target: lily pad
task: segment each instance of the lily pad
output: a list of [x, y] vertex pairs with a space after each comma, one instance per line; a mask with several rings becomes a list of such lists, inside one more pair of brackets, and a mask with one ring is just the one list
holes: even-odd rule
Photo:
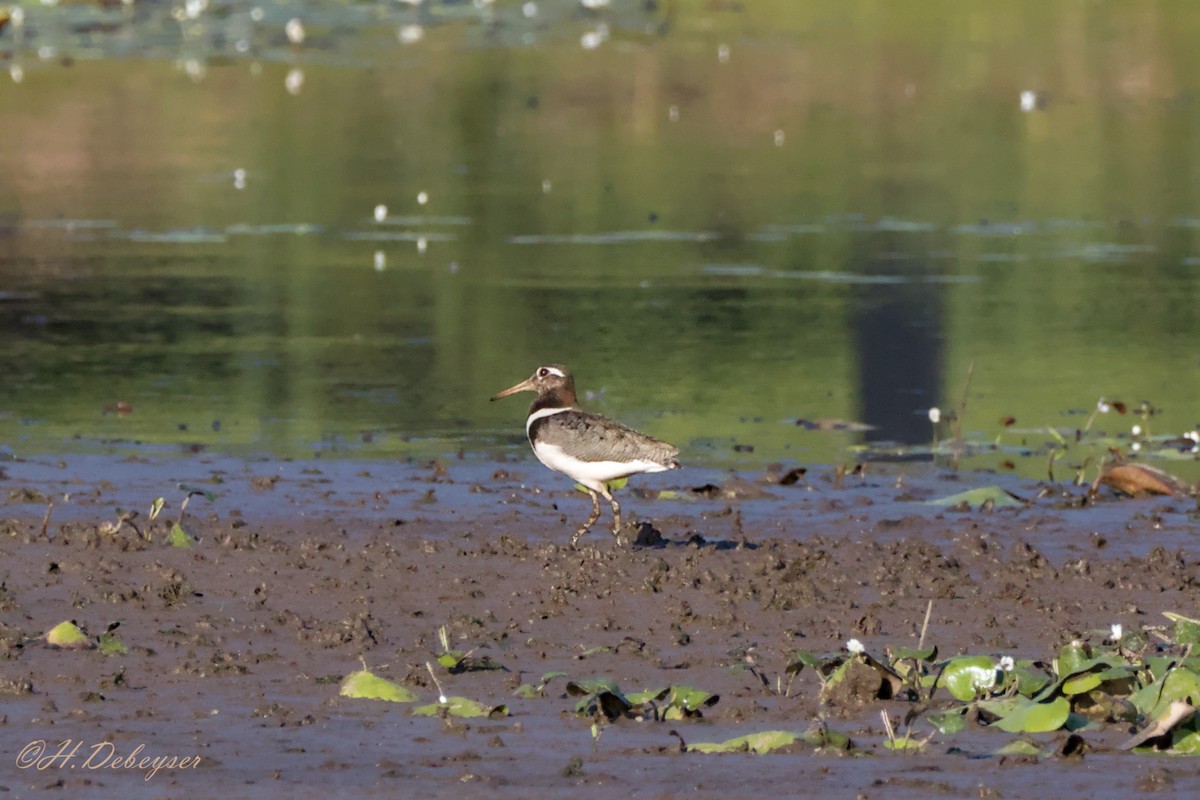
[[1132, 694], [1129, 698], [1142, 714], [1149, 718], [1158, 718], [1173, 702], [1189, 702], [1200, 703], [1200, 675], [1186, 668], [1175, 668], [1167, 672], [1163, 680], [1148, 684]]
[[582, 698], [576, 703], [576, 713], [587, 716], [596, 716], [602, 713], [607, 720], [614, 720], [632, 709], [633, 705], [624, 695], [614, 681], [607, 679], [590, 679], [574, 682], [568, 682], [566, 689], [570, 696]]
[[965, 506], [977, 509], [987, 505], [997, 508], [1014, 507], [1022, 507], [1027, 504], [1019, 497], [997, 486], [988, 486], [957, 493], [947, 497], [926, 501], [927, 505], [950, 507]]
[[794, 743], [800, 738], [797, 734], [785, 731], [765, 731], [731, 739], [718, 743], [696, 743], [687, 746], [687, 751], [705, 753], [726, 753], [749, 752], [760, 754], [767, 753]]
[[939, 685], [945, 687], [953, 697], [964, 702], [974, 700], [980, 692], [985, 692], [995, 686], [997, 678], [997, 665], [989, 656], [964, 656], [951, 659], [941, 674]]
[[128, 647], [120, 641], [116, 635], [111, 633], [106, 633], [100, 635], [98, 642], [98, 647], [101, 652], [107, 655], [124, 655], [128, 653]]
[[167, 542], [170, 546], [178, 548], [190, 548], [194, 546], [197, 540], [185, 531], [179, 523], [174, 524], [168, 537]]
[[521, 697], [528, 698], [540, 697], [551, 680], [561, 677], [565, 677], [567, 673], [563, 672], [550, 672], [543, 674], [536, 685], [529, 683], [523, 684], [514, 690], [514, 694]]
[[1015, 739], [994, 751], [994, 755], [1000, 756], [1009, 755], [1019, 755], [1040, 756], [1041, 752], [1035, 743], [1024, 739]]
[[415, 693], [405, 687], [386, 679], [377, 676], [367, 670], [363, 669], [349, 674], [343, 681], [339, 690], [340, 696], [362, 699], [376, 699], [385, 701], [406, 703], [415, 701], [417, 697]]
[[965, 708], [951, 709], [942, 712], [928, 715], [926, 719], [942, 734], [951, 735], [961, 732], [966, 726]]
[[465, 697], [456, 696], [447, 698], [445, 703], [439, 702], [417, 707], [412, 710], [413, 715], [420, 716], [436, 716], [443, 713], [462, 718], [488, 717], [492, 719], [504, 717], [508, 715], [507, 705], [487, 706]]
[[1200, 645], [1200, 620], [1189, 618], [1173, 612], [1164, 612], [1164, 616], [1176, 623], [1174, 631], [1176, 645]]
[[1010, 733], [1037, 733], [1053, 731], [1061, 728], [1067, 723], [1070, 712], [1070, 703], [1066, 698], [1061, 696], [1050, 702], [1036, 702], [1022, 696], [982, 702], [978, 705], [982, 710], [999, 717], [993, 726]]
[[46, 635], [46, 643], [52, 647], [62, 649], [90, 649], [94, 646], [87, 634], [72, 621], [65, 621], [52, 628]]
[[507, 668], [489, 656], [475, 657], [469, 653], [465, 654], [457, 651], [448, 651], [438, 656], [437, 662], [452, 674], [457, 674], [474, 671], [491, 671], [495, 670], [508, 671]]

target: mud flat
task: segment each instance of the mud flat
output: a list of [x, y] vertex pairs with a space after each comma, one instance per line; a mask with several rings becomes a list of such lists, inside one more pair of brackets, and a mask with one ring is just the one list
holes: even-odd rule
[[[1200, 588], [1190, 499], [1106, 500], [1084, 509], [1061, 487], [1027, 507], [986, 512], [931, 507], [921, 500], [992, 480], [985, 476], [899, 477], [896, 469], [838, 487], [818, 470], [787, 486], [775, 470], [753, 475], [704, 474], [642, 482], [643, 492], [625, 495], [630, 516], [652, 521], [660, 540], [643, 531], [648, 546], [620, 549], [599, 529], [573, 551], [566, 544], [588, 500], [523, 463], [384, 464], [82, 457], [7, 462], [0, 474], [0, 693], [0, 785], [17, 798], [59, 788], [77, 796], [258, 798], [275, 796], [570, 797], [1035, 797], [1052, 785], [1055, 795], [1118, 799], [1157, 790], [1181, 797], [1200, 792], [1194, 762], [1119, 751], [1135, 725], [1109, 724], [1079, 732], [1088, 745], [1082, 757], [1055, 755], [1067, 733], [1029, 734], [1043, 755], [995, 755], [1016, 737], [972, 723], [958, 735], [939, 735], [917, 717], [912, 730], [930, 741], [919, 755], [886, 750], [881, 709], [899, 723], [917, 704], [903, 698], [860, 703], [820, 703], [820, 681], [812, 670], [786, 675], [797, 651], [834, 652], [856, 638], [871, 652], [916, 644], [932, 600], [926, 639], [945, 657], [960, 653], [1047, 659], [1072, 638], [1099, 642], [1114, 623], [1138, 631], [1168, 626], [1163, 610], [1197, 616]], [[700, 719], [600, 721], [579, 716], [566, 683], [608, 677], [628, 692], [686, 684], [720, 696]], [[817, 721], [851, 737], [853, 750], [793, 746], [766, 755], [681, 753], [681, 746], [772, 730], [807, 731]], [[416, 704], [340, 698], [339, 681], [362, 665], [417, 692]], [[426, 663], [433, 663], [444, 693], [507, 708], [506, 717], [416, 717], [411, 709], [439, 697]], [[64, 619], [78, 622], [95, 643], [107, 629], [127, 652], [51, 649], [39, 638]], [[451, 673], [436, 664], [443, 625], [451, 649], [504, 668]], [[185, 549], [167, 543], [176, 521], [196, 543]], [[513, 692], [558, 671], [541, 692]], [[132, 524], [118, 524], [118, 509], [140, 509]], [[157, 496], [167, 501], [155, 522], [146, 519]], [[1029, 499], [1046, 487], [1011, 485]]]

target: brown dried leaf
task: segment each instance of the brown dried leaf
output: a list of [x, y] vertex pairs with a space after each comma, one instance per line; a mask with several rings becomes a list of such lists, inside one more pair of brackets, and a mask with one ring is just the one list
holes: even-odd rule
[[1111, 487], [1125, 494], [1136, 496], [1142, 494], [1168, 495], [1189, 494], [1192, 488], [1178, 478], [1164, 471], [1141, 464], [1119, 463], [1107, 467], [1099, 477], [1098, 482]]

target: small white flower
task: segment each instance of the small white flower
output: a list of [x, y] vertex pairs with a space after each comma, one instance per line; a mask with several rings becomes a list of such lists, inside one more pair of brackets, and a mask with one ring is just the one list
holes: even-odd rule
[[1111, 624], [1110, 637], [1111, 640], [1119, 642], [1123, 637], [1123, 626], [1118, 623]]
[[1195, 443], [1200, 443], [1200, 433], [1195, 430], [1184, 433], [1183, 438], [1187, 439]]
[[1143, 431], [1142, 427], [1136, 424], [1132, 426], [1131, 432], [1134, 437], [1141, 436]]
[[439, 703], [443, 705], [449, 704], [448, 703], [448, 699], [444, 694], [440, 694], [439, 697]]
[[1097, 403], [1097, 411], [1102, 414], [1106, 414], [1110, 412], [1111, 407], [1105, 398], [1101, 397]]
[[429, 197], [426, 191], [420, 191], [417, 196], [417, 201], [419, 205], [424, 205], [429, 201]]
[[1010, 656], [1002, 656], [999, 661], [999, 668], [1005, 672], [1010, 672], [1014, 669], [1015, 665], [1014, 659]]
[[1141, 443], [1136, 441], [1131, 443], [1131, 450], [1134, 452], [1139, 452], [1141, 448]]
[[941, 410], [937, 407], [931, 407], [928, 412], [928, 417], [933, 424], [937, 424], [941, 419]]
[[852, 638], [846, 642], [846, 649], [853, 654], [862, 654], [865, 650], [864, 645], [857, 639]]
[[375, 221], [381, 223], [386, 220], [388, 213], [388, 209], [386, 205], [382, 204], [379, 204], [375, 206], [373, 213]]
[[289, 42], [298, 45], [303, 43], [306, 37], [306, 33], [302, 21], [298, 18], [291, 18], [285, 25], [285, 34]]

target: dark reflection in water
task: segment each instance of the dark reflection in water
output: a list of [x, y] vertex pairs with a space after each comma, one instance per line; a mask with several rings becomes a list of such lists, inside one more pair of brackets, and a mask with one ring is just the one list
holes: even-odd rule
[[[947, 6], [939, 27], [916, 4], [614, 4], [607, 17], [583, 13], [575, 3], [540, 3], [536, 19], [509, 3], [491, 12], [467, 3], [311, 8], [312, 44], [279, 46], [291, 8], [271, 6], [254, 26], [245, 7], [222, 7], [182, 55], [167, 46], [128, 60], [109, 56], [135, 49], [143, 21], [170, 9], [141, 5], [111, 39], [72, 40], [74, 4], [30, 9], [23, 43], [0, 31], [11, 80], [0, 92], [0, 337], [0, 446], [30, 449], [112, 440], [295, 452], [356, 441], [385, 456], [451, 452], [520, 440], [522, 409], [486, 401], [549, 358], [571, 364], [592, 405], [682, 444], [697, 459], [842, 461], [861, 440], [929, 443], [928, 407], [958, 404], [968, 363], [976, 363], [967, 433], [990, 443], [1003, 416], [1030, 432], [1069, 426], [1102, 395], [1150, 400], [1168, 412], [1153, 422], [1162, 435], [1193, 425], [1200, 373], [1190, 367], [1200, 326], [1193, 120], [1200, 52], [1190, 44], [1199, 13], [1146, 5], [1097, 8], [1095, 26], [1054, 4], [1021, 0], [998, 8]], [[34, 47], [58, 36], [61, 53], [89, 61], [38, 59]], [[135, 410], [119, 419], [103, 410], [122, 400]], [[1022, 111], [1023, 90], [1051, 99]], [[663, 38], [665, 6], [676, 15]], [[1125, 435], [1128, 420], [1104, 420]]]

